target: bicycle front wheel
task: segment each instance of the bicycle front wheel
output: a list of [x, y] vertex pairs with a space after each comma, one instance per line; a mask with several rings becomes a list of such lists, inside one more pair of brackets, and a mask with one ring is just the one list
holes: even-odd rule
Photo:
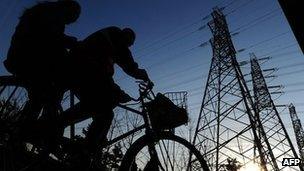
[[127, 151], [121, 164], [119, 171], [128, 171], [148, 170], [177, 171], [209, 171], [208, 167], [205, 161], [199, 151], [190, 143], [184, 139], [175, 135], [170, 132], [160, 132], [155, 136], [151, 137], [146, 135], [142, 137], [132, 144], [130, 148]]

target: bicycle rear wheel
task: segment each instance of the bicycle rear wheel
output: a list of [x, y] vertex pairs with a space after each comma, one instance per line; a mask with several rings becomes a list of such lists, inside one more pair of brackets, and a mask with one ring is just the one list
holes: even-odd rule
[[[175, 171], [193, 171], [197, 170], [204, 171], [209, 171], [208, 167], [205, 161], [199, 151], [190, 143], [182, 138], [177, 136], [170, 132], [160, 132], [153, 138], [146, 135], [137, 140], [127, 151], [121, 164], [119, 171], [127, 171], [148, 170], [152, 170]], [[154, 150], [155, 148], [156, 155], [151, 154], [151, 145]]]

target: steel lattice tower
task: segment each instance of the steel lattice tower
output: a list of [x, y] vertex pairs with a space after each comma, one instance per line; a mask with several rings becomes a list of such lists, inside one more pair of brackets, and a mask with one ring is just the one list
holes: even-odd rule
[[289, 106], [289, 111], [293, 126], [295, 135], [297, 142], [298, 147], [299, 149], [299, 153], [302, 160], [303, 162], [304, 158], [304, 132], [301, 123], [300, 119], [299, 119], [294, 106], [295, 105], [291, 104]]
[[[275, 170], [283, 170], [284, 168], [281, 164], [284, 158], [297, 158], [297, 155], [287, 131], [281, 119], [274, 103], [272, 99], [268, 88], [261, 68], [255, 55], [252, 53], [250, 54], [251, 60], [251, 72], [253, 87], [253, 92], [254, 96], [255, 106], [257, 113], [256, 117], [261, 121], [256, 123], [257, 125], [258, 135], [261, 140], [262, 144], [267, 151], [271, 160], [276, 162], [270, 163]], [[297, 168], [289, 167], [296, 170]]]
[[[266, 166], [269, 161], [266, 152], [259, 139], [256, 129], [255, 113], [253, 106], [253, 102], [239, 65], [236, 59], [236, 52], [232, 42], [231, 37], [224, 14], [217, 8], [211, 13], [213, 20], [207, 23], [214, 37], [210, 40], [213, 50], [213, 55], [205, 89], [201, 108], [194, 135], [193, 142], [202, 153], [209, 164], [211, 170], [219, 171], [229, 158], [234, 158], [243, 165], [252, 162], [257, 161], [264, 171], [269, 169]], [[254, 159], [254, 150], [255, 146], [259, 155], [259, 159]]]

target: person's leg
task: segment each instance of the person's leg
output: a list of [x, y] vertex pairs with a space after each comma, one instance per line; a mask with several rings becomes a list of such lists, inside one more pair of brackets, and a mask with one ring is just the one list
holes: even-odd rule
[[38, 117], [42, 109], [42, 106], [41, 99], [38, 92], [33, 91], [29, 91], [28, 94], [28, 99], [24, 107], [21, 112], [21, 122], [24, 123], [30, 123], [38, 119]]
[[102, 144], [106, 143], [107, 139], [107, 134], [110, 128], [114, 115], [112, 109], [112, 107], [108, 108], [102, 108], [104, 109], [103, 112], [93, 117], [93, 120], [89, 128], [88, 132], [86, 136], [88, 144], [88, 150], [93, 153], [97, 151], [98, 145], [102, 145]]
[[29, 99], [22, 112], [23, 117], [21, 127], [22, 136], [23, 135], [31, 140], [42, 142], [43, 139], [46, 145], [51, 147], [56, 141], [59, 137], [59, 135], [62, 135], [63, 130], [57, 120], [59, 113], [58, 108], [59, 110], [60, 101], [62, 96], [54, 86], [53, 88], [52, 82], [45, 80], [39, 80], [38, 77], [31, 77], [31, 79], [28, 83], [28, 93]]
[[19, 79], [24, 81], [26, 85], [26, 89], [28, 94], [28, 99], [22, 111], [21, 118], [21, 122], [23, 123], [27, 123], [31, 124], [32, 122], [37, 120], [41, 111], [43, 107], [44, 98], [45, 84], [42, 80], [39, 79], [39, 76], [36, 76], [31, 72], [23, 74], [19, 74]]
[[40, 90], [43, 89], [39, 86], [38, 86], [36, 81], [33, 81], [33, 79], [28, 77], [20, 77], [27, 82], [27, 87], [28, 99], [20, 114], [21, 117], [20, 117], [19, 121], [21, 133], [22, 137], [26, 137], [31, 134], [33, 134], [33, 133], [32, 129], [34, 124], [33, 123], [38, 120], [39, 115], [42, 110], [43, 106], [41, 92]]
[[52, 151], [55, 148], [64, 132], [64, 128], [61, 122], [60, 121], [60, 117], [61, 102], [63, 94], [63, 92], [58, 87], [54, 86], [51, 83], [45, 86], [46, 90], [44, 91], [43, 100], [43, 111], [39, 120], [40, 125], [43, 132], [41, 132], [40, 136], [45, 142], [45, 144], [44, 144], [48, 151]]
[[94, 153], [98, 145], [102, 144], [102, 143], [106, 142], [106, 137], [111, 125], [114, 116], [113, 111], [113, 99], [112, 84], [111, 79], [103, 78], [102, 80], [92, 77], [86, 80], [86, 84], [82, 86], [79, 92], [80, 96], [80, 104], [81, 110], [85, 112], [89, 112], [92, 116], [93, 121], [90, 126], [86, 137], [88, 144], [89, 152]]
[[20, 141], [21, 142], [25, 140], [33, 140], [33, 139], [38, 132], [35, 128], [36, 122], [43, 107], [41, 103], [41, 101], [37, 93], [32, 91], [28, 93], [29, 98], [25, 105], [20, 114], [21, 117], [19, 118], [18, 125], [18, 131], [19, 133], [16, 141]]

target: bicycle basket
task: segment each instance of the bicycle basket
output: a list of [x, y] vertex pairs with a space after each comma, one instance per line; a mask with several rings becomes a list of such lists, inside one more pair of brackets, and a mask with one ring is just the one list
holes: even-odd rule
[[158, 93], [155, 98], [155, 99], [147, 103], [146, 105], [151, 123], [153, 129], [162, 130], [168, 129], [172, 129], [187, 123], [189, 119], [187, 111], [183, 108], [177, 106], [168, 98], [162, 94]]

